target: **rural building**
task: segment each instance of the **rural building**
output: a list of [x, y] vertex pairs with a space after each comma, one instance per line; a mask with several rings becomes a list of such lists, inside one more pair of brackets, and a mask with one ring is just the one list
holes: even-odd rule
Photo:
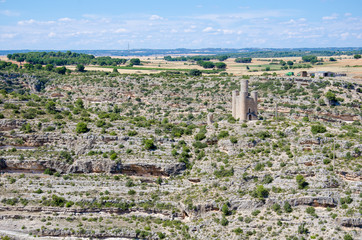
[[298, 75], [302, 77], [308, 77], [308, 72], [306, 71], [301, 71]]
[[311, 72], [310, 74], [311, 78], [312, 76], [317, 77], [335, 77], [336, 75], [336, 73], [328, 71], [320, 71], [316, 72]]
[[241, 80], [240, 85], [241, 83], [240, 92], [236, 90], [232, 91], [232, 116], [236, 119], [240, 119], [241, 121], [256, 120], [258, 119], [257, 114], [257, 99], [258, 95], [256, 91], [252, 91], [249, 97], [248, 88], [248, 80]]

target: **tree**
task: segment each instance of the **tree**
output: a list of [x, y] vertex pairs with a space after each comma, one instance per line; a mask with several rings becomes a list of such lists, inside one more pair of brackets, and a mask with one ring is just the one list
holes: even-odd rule
[[84, 108], [84, 104], [82, 99], [78, 98], [75, 102], [76, 107], [79, 108], [83, 109]]
[[291, 60], [287, 61], [287, 65], [292, 66], [294, 64], [293, 61], [289, 61]]
[[221, 62], [216, 62], [218, 63], [215, 63], [216, 68], [221, 69], [225, 69], [227, 65], [225, 63]]
[[252, 59], [253, 58], [247, 57], [240, 57], [242, 58], [237, 58], [236, 57], [235, 62], [240, 63], [251, 63]]
[[304, 62], [309, 62], [313, 64], [317, 62], [318, 61], [316, 56], [312, 55], [305, 55], [307, 56], [303, 56], [302, 59]]
[[52, 64], [47, 64], [45, 67], [46, 70], [48, 71], [52, 71], [54, 67]]
[[333, 92], [329, 91], [325, 94], [325, 96], [328, 100], [330, 104], [337, 101], [336, 96]]
[[330, 57], [329, 61], [337, 61], [335, 58], [331, 57]]
[[229, 209], [227, 204], [225, 204], [227, 203], [223, 204], [222, 209], [222, 211], [225, 216], [229, 215]]
[[134, 59], [130, 59], [130, 63], [133, 65], [140, 65], [141, 63], [140, 59], [138, 58], [132, 58]]
[[53, 101], [49, 101], [45, 106], [46, 110], [51, 114], [55, 114], [56, 112], [56, 103]]
[[80, 134], [81, 133], [85, 133], [89, 131], [90, 129], [88, 128], [86, 123], [84, 122], [79, 122], [76, 126], [76, 133]]
[[189, 73], [189, 75], [194, 76], [198, 76], [202, 75], [202, 72], [200, 70], [196, 69], [191, 69]]
[[157, 184], [160, 185], [161, 185], [163, 181], [161, 177], [159, 176], [156, 181]]
[[361, 55], [359, 54], [355, 54], [354, 57], [356, 59], [360, 59], [361, 57]]
[[16, 61], [20, 63], [24, 62], [25, 60], [25, 58], [23, 57], [19, 57], [15, 59], [17, 60]]
[[298, 185], [299, 190], [300, 189], [303, 189], [307, 187], [308, 185], [308, 183], [307, 183], [302, 175], [297, 175], [296, 177], [296, 181]]
[[55, 68], [55, 72], [59, 74], [65, 74], [67, 69], [65, 68], [67, 67], [62, 66], [64, 67], [59, 67]]
[[42, 69], [42, 65], [40, 64], [35, 64], [34, 68], [35, 66], [35, 69], [40, 70]]
[[203, 62], [202, 60], [201, 66], [204, 68], [214, 68], [215, 66], [215, 64], [214, 63], [210, 61], [207, 61]]
[[76, 70], [80, 72], [84, 72], [85, 67], [83, 67], [85, 66], [81, 64], [77, 64], [76, 69]]
[[283, 207], [284, 211], [288, 213], [292, 212], [293, 210], [290, 204], [288, 204], [290, 203], [286, 201]]

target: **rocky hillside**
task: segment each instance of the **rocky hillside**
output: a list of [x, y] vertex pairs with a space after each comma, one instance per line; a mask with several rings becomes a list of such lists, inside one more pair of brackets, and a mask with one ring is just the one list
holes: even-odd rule
[[[58, 74], [29, 72], [25, 73], [1, 72], [0, 77], [0, 222], [0, 235], [18, 239], [80, 238], [161, 239], [362, 239], [362, 233], [362, 159], [361, 118], [362, 86], [341, 79], [249, 78], [250, 89], [259, 91], [259, 121], [239, 122], [231, 116], [231, 91], [239, 88], [240, 78], [229, 76], [208, 76], [192, 77], [180, 74], [128, 75], [94, 72]], [[207, 115], [211, 113], [215, 121], [207, 123]]]

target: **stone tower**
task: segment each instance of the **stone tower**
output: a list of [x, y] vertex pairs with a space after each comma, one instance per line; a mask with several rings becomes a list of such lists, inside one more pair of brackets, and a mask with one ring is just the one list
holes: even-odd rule
[[240, 83], [241, 85], [240, 92], [235, 90], [232, 93], [232, 115], [235, 119], [239, 119], [242, 121], [257, 120], [257, 93], [256, 91], [252, 91], [249, 97], [248, 88], [248, 80], [246, 80], [242, 79]]

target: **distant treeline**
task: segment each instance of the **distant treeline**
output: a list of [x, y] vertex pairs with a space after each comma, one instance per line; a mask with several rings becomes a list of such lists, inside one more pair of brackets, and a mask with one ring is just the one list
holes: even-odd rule
[[238, 57], [240, 58], [236, 58], [235, 61], [235, 62], [240, 63], [251, 63], [252, 59], [253, 58], [247, 57]]
[[0, 70], [16, 70], [18, 69], [18, 65], [14, 64], [10, 62], [2, 61], [0, 61]]
[[[332, 56], [349, 55], [349, 56], [357, 54], [362, 54], [362, 50], [340, 51], [318, 50], [311, 51], [307, 50], [303, 51], [302, 50], [294, 51], [276, 51], [269, 50], [271, 51], [250, 51], [235, 53], [231, 53], [219, 55], [213, 55], [191, 56], [184, 56], [176, 57], [166, 56], [163, 58], [167, 61], [201, 61], [199, 60], [205, 61], [216, 60], [223, 61], [229, 58], [237, 58], [236, 62], [245, 63], [250, 63], [252, 58], [271, 58], [294, 57], [301, 57], [310, 55], [319, 56]], [[250, 58], [250, 61], [246, 60]]]
[[253, 58], [273, 58], [292, 57], [302, 57], [307, 55], [324, 56], [332, 56], [349, 55], [349, 56], [357, 54], [362, 53], [362, 50], [344, 51], [337, 51], [319, 50], [303, 51], [299, 50], [297, 51], [259, 51], [253, 52], [231, 53], [227, 55], [227, 56], [231, 58], [242, 58], [240, 57], [248, 58], [246, 57]]
[[20, 62], [26, 62], [32, 64], [39, 64], [44, 65], [51, 64], [55, 66], [73, 65], [78, 64], [91, 65], [110, 66], [114, 66], [127, 63], [127, 59], [114, 58], [108, 57], [99, 57], [95, 58], [95, 56], [87, 54], [81, 53], [77, 53], [69, 51], [65, 52], [59, 52], [38, 52], [18, 53], [8, 54], [7, 56], [9, 60], [14, 60]]
[[215, 60], [224, 61], [229, 58], [228, 57], [227, 55], [208, 55], [206, 56], [184, 56], [176, 57], [166, 56], [165, 55], [164, 60], [169, 61], [205, 61], [209, 61], [213, 59]]

